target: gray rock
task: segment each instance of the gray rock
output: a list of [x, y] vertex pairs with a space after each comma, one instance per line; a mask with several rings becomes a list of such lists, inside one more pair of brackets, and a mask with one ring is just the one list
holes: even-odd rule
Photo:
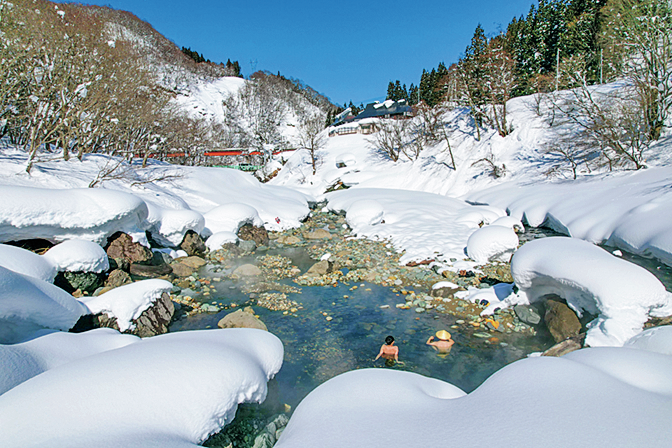
[[132, 283], [132, 279], [128, 273], [120, 269], [116, 269], [111, 271], [105, 283], [105, 287], [115, 288], [127, 284]]
[[276, 242], [280, 244], [291, 245], [299, 244], [302, 240], [299, 238], [295, 236], [291, 235], [283, 235], [278, 238], [277, 238]]
[[130, 266], [130, 273], [133, 275], [142, 277], [153, 278], [162, 276], [167, 275], [173, 272], [172, 267], [166, 264], [158, 265], [148, 265], [132, 263]]
[[324, 275], [330, 272], [331, 272], [331, 268], [330, 264], [327, 260], [323, 260], [314, 264], [307, 272], [307, 274], [316, 275]]
[[541, 317], [535, 307], [528, 305], [516, 305], [513, 309], [518, 318], [523, 322], [532, 325], [537, 325], [541, 321]]
[[269, 434], [264, 432], [255, 438], [254, 444], [252, 448], [272, 448], [275, 442], [275, 437]]
[[253, 252], [257, 247], [257, 245], [254, 240], [244, 240], [240, 239], [238, 243], [238, 247], [244, 252]]
[[543, 356], [559, 357], [572, 352], [578, 350], [582, 348], [583, 337], [580, 334], [579, 336], [573, 337], [557, 343], [554, 346], [542, 353], [542, 357]]
[[576, 314], [563, 302], [558, 299], [550, 299], [546, 301], [546, 310], [544, 318], [546, 324], [549, 331], [556, 342], [560, 342], [572, 337], [578, 336], [581, 330], [581, 324]]
[[261, 275], [261, 270], [257, 266], [250, 264], [244, 264], [239, 267], [234, 271], [232, 275], [236, 277], [252, 277]]
[[[168, 325], [172, 319], [175, 311], [174, 305], [170, 298], [169, 294], [163, 293], [161, 297], [153, 303], [151, 307], [144, 311], [139, 318], [134, 321], [135, 329], [124, 332], [134, 334], [140, 337], [149, 337], [168, 332]], [[94, 317], [94, 327], [107, 327], [119, 330], [116, 317], [111, 317], [105, 314], [100, 314]]]
[[228, 314], [218, 322], [218, 328], [250, 328], [268, 331], [266, 325], [252, 313], [240, 309], [236, 311]]
[[304, 234], [304, 238], [312, 240], [323, 239], [329, 239], [331, 238], [331, 234], [327, 230], [321, 229], [317, 229], [315, 230]]

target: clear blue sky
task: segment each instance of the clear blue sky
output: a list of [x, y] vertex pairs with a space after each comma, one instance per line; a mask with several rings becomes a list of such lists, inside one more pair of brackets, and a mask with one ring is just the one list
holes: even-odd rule
[[206, 0], [179, 1], [173, 0], [90, 0], [83, 3], [103, 5], [132, 12], [179, 46], [189, 47], [214, 62], [239, 61], [244, 75], [250, 75], [254, 69], [268, 71], [299, 79], [338, 104], [342, 104], [351, 100], [357, 104], [384, 99], [388, 82], [398, 79], [407, 85], [418, 83], [423, 68], [430, 70], [443, 61], [448, 65], [458, 59], [468, 44], [479, 22], [490, 36], [505, 28], [512, 18], [527, 13], [536, 0], [426, 0], [414, 1], [380, 0], [358, 1], [347, 0], [327, 2], [318, 1]]

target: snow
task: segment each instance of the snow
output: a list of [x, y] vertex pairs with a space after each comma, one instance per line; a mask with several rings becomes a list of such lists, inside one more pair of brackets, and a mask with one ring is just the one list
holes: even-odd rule
[[235, 243], [239, 240], [235, 233], [226, 231], [220, 231], [222, 232], [217, 232], [212, 235], [208, 237], [205, 243], [207, 247], [211, 251], [221, 249], [222, 245], [229, 243]]
[[121, 331], [125, 331], [134, 328], [132, 321], [136, 319], [158, 299], [160, 298], [163, 293], [169, 293], [173, 285], [169, 282], [165, 280], [155, 279], [144, 280], [121, 286], [94, 297], [83, 297], [80, 299], [89, 309], [94, 314], [104, 313], [111, 317], [116, 317], [118, 326]]
[[[483, 222], [490, 222], [505, 214], [504, 211], [493, 207], [473, 206], [459, 200], [424, 192], [387, 189], [357, 188], [333, 192], [326, 195], [329, 210], [338, 212], [347, 211], [346, 217], [354, 235], [377, 240], [389, 240], [397, 251], [405, 251], [400, 260], [400, 264], [431, 259], [440, 260], [448, 264], [452, 264], [451, 259], [460, 260], [464, 259], [468, 236]], [[381, 213], [384, 217], [384, 223], [373, 225], [368, 224], [376, 221]]]
[[86, 240], [72, 239], [58, 244], [47, 251], [43, 257], [55, 266], [59, 272], [91, 272], [100, 273], [109, 270], [109, 260], [107, 254], [100, 245]]
[[34, 277], [49, 283], [53, 282], [57, 272], [56, 266], [43, 257], [25, 249], [9, 245], [0, 244], [0, 266], [4, 267], [18, 273]]
[[87, 309], [73, 297], [61, 289], [41, 279], [15, 272], [0, 266], [0, 343], [15, 343], [23, 340], [39, 330], [46, 329], [68, 330], [73, 327], [81, 316], [88, 313]]
[[518, 232], [524, 232], [525, 229], [522, 223], [517, 219], [510, 216], [502, 216], [488, 225], [493, 226], [501, 226], [508, 227]]
[[484, 264], [495, 261], [509, 262], [513, 253], [517, 249], [519, 242], [518, 236], [512, 228], [498, 225], [485, 226], [477, 230], [469, 236], [467, 243], [467, 253], [469, 257], [479, 264]]
[[316, 446], [325, 447], [360, 446], [375, 447], [404, 446], [444, 446], [448, 440], [454, 446], [482, 446], [484, 437], [498, 446], [538, 447], [541, 439], [548, 448], [572, 446], [625, 446], [632, 447], [665, 446], [669, 440], [669, 416], [672, 412], [670, 393], [672, 358], [660, 354], [623, 348], [582, 349], [562, 358], [538, 357], [517, 361], [496, 372], [472, 393], [466, 395], [450, 384], [411, 373], [385, 369], [366, 369], [345, 373], [319, 386], [300, 403], [277, 444], [277, 448]]
[[265, 331], [246, 329], [228, 329], [181, 332], [153, 337], [112, 350], [108, 350], [57, 366], [22, 383], [0, 396], [0, 420], [4, 423], [0, 435], [0, 446], [13, 447], [138, 447], [159, 446], [167, 448], [193, 447], [233, 419], [238, 404], [244, 402], [262, 402], [267, 394], [266, 382], [276, 374], [282, 365], [283, 347], [279, 339]]
[[264, 225], [255, 208], [245, 204], [237, 203], [231, 203], [219, 206], [211, 210], [204, 215], [206, 234], [210, 235], [221, 232], [228, 232], [236, 234], [241, 227], [246, 224], [250, 224], [256, 226], [262, 226]]
[[0, 395], [19, 384], [45, 371], [63, 364], [108, 350], [115, 349], [139, 341], [138, 337], [130, 335], [123, 335], [116, 331], [108, 328], [101, 328], [79, 334], [44, 330], [36, 334], [34, 338], [22, 343], [11, 345], [0, 345]]
[[504, 300], [508, 305], [532, 303], [550, 294], [555, 294], [566, 300], [569, 306], [580, 314], [585, 311], [598, 317], [588, 324], [586, 344], [590, 346], [621, 346], [629, 339], [641, 331], [649, 316], [666, 316], [672, 314], [672, 295], [656, 277], [645, 269], [612, 255], [608, 252], [583, 240], [563, 237], [551, 237], [528, 242], [516, 252], [511, 263], [511, 273], [519, 292]]
[[179, 246], [182, 242], [187, 231], [190, 230], [199, 234], [203, 231], [205, 224], [205, 219], [201, 213], [187, 209], [172, 209], [159, 206], [146, 201], [149, 209], [149, 215], [147, 220], [149, 224], [148, 229], [152, 234], [155, 239], [159, 242], [168, 246]]
[[648, 329], [630, 338], [623, 346], [642, 350], [646, 350], [672, 356], [672, 326], [668, 326], [656, 327]]

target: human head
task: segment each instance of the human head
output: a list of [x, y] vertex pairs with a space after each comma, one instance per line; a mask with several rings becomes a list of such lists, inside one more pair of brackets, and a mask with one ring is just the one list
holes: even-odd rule
[[448, 340], [451, 338], [451, 334], [445, 330], [441, 330], [437, 332], [436, 333], [436, 337], [439, 339], [444, 340]]
[[394, 341], [394, 340], [393, 336], [390, 335], [385, 338], [385, 342], [387, 345], [391, 345]]

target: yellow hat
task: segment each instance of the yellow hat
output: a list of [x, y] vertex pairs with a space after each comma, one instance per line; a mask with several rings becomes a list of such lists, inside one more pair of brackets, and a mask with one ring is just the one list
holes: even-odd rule
[[436, 332], [436, 337], [442, 340], [448, 340], [451, 338], [451, 334], [445, 330], [441, 330], [441, 331]]

